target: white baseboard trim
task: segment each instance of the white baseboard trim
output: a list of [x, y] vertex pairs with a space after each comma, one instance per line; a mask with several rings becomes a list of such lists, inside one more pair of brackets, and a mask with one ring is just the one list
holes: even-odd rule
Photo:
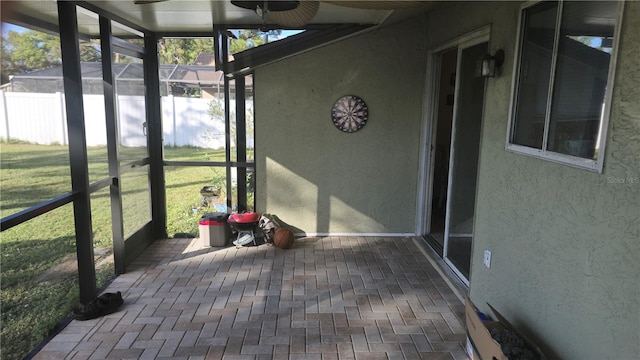
[[350, 237], [413, 237], [417, 235], [414, 233], [336, 233], [313, 233], [307, 232], [305, 233], [294, 233], [294, 237], [335, 237], [339, 236]]

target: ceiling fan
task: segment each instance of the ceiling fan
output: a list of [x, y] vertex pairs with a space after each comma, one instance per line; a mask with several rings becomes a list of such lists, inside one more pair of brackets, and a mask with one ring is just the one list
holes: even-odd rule
[[381, 0], [372, 0], [368, 1], [358, 0], [264, 0], [231, 0], [232, 4], [239, 7], [255, 11], [262, 18], [265, 23], [269, 22], [288, 27], [299, 27], [308, 24], [316, 14], [319, 8], [320, 2], [346, 7], [362, 9], [379, 10], [397, 10], [414, 8], [423, 6], [431, 1], [415, 0], [393, 0], [389, 1]]
[[[432, 2], [434, 0], [231, 0], [230, 2], [235, 6], [253, 11], [262, 18], [264, 24], [268, 23], [267, 22], [287, 27], [301, 27], [308, 24], [314, 17], [318, 11], [320, 6], [320, 2], [338, 6], [361, 9], [378, 10], [399, 10], [420, 7]], [[133, 0], [134, 4], [139, 5], [151, 4], [168, 1], [169, 0]]]
[[137, 5], [141, 5], [150, 4], [167, 1], [168, 0], [134, 0], [134, 4]]
[[268, 11], [286, 11], [295, 9], [299, 6], [300, 2], [299, 0], [285, 0], [257, 1], [235, 0], [231, 0], [232, 4], [239, 7], [256, 11], [258, 8], [265, 9]]
[[246, 9], [255, 11], [262, 19], [264, 23], [273, 23], [288, 27], [298, 27], [306, 25], [315, 15], [320, 7], [318, 1], [306, 0], [231, 0], [231, 4]]

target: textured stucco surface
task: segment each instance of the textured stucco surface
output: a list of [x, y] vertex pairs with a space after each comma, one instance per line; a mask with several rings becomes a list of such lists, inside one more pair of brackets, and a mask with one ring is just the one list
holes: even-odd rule
[[[491, 13], [487, 13], [485, 8], [459, 4], [439, 14], [438, 18], [447, 19], [453, 17], [483, 19], [492, 23], [491, 48], [504, 48], [508, 57], [501, 76], [488, 82], [478, 184], [474, 245], [470, 288], [471, 298], [487, 312], [486, 301], [498, 309], [522, 330], [537, 340], [550, 358], [577, 359], [640, 359], [640, 281], [640, 184], [634, 182], [640, 175], [640, 43], [637, 35], [640, 24], [640, 2], [628, 2], [626, 8], [606, 151], [604, 172], [600, 174], [504, 151], [508, 122], [509, 99], [519, 4], [509, 3], [496, 4]], [[492, 249], [492, 262], [490, 270], [482, 265], [483, 249]]]
[[[255, 83], [258, 210], [275, 214], [284, 221], [307, 233], [414, 233], [420, 129], [426, 58], [425, 48], [405, 35], [424, 33], [424, 22], [418, 19], [375, 32], [364, 34], [293, 57], [256, 70]], [[360, 96], [369, 107], [369, 120], [365, 127], [356, 133], [342, 133], [331, 122], [331, 109], [335, 101], [345, 95]]]
[[[603, 174], [587, 171], [506, 151], [505, 146], [518, 16], [521, 2], [449, 2], [425, 17], [327, 46], [256, 70], [256, 115], [258, 210], [274, 213], [304, 231], [361, 233], [382, 232], [412, 232], [415, 227], [415, 214], [420, 122], [427, 50], [486, 25], [491, 25], [490, 50], [504, 49], [507, 57], [500, 76], [487, 82], [479, 167], [475, 231], [470, 284], [470, 298], [485, 312], [488, 301], [523, 331], [539, 343], [550, 359], [640, 359], [640, 184], [634, 182], [640, 175], [640, 12], [640, 2], [626, 2]], [[371, 108], [370, 123], [357, 134], [341, 134], [332, 124], [329, 117], [332, 104], [340, 96], [350, 94], [361, 96]], [[482, 250], [492, 249], [492, 268], [482, 266]]]

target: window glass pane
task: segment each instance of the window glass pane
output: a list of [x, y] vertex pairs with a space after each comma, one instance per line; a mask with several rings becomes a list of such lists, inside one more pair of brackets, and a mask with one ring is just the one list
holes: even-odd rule
[[229, 31], [234, 35], [229, 38], [229, 51], [232, 55], [240, 52], [266, 44], [285, 39], [285, 38], [302, 33], [305, 30], [284, 30], [280, 29], [263, 32], [257, 29], [238, 29]]
[[[3, 23], [2, 44], [4, 46], [1, 73], [3, 86], [0, 92], [0, 109], [7, 118], [0, 127], [0, 144], [2, 155], [0, 159], [0, 210], [2, 218], [71, 191], [67, 128], [62, 81], [62, 73], [59, 35]], [[31, 54], [28, 58], [25, 54]]]
[[225, 161], [225, 143], [224, 100], [216, 97], [212, 98], [168, 97], [163, 96], [162, 100], [164, 144], [165, 150], [165, 159], [172, 160], [215, 161]]
[[541, 149], [543, 141], [551, 66], [557, 10], [557, 3], [544, 3], [525, 10], [523, 21], [523, 33], [521, 48], [521, 54], [515, 112], [515, 122], [512, 137], [512, 143]]
[[[83, 94], [99, 95], [103, 95], [102, 69], [101, 58], [101, 49], [99, 29], [99, 20], [98, 15], [77, 5], [77, 20], [79, 36], [79, 44], [81, 67]], [[85, 99], [85, 110], [88, 107]], [[89, 108], [93, 104], [89, 102]]]
[[246, 144], [246, 158], [247, 162], [254, 162], [254, 109], [253, 86], [253, 76], [250, 75], [245, 77], [245, 110]]
[[[220, 94], [223, 88], [223, 75], [222, 71], [215, 71], [215, 67], [213, 63], [210, 65], [176, 65], [164, 64], [160, 66], [161, 82], [161, 90], [165, 90], [165, 96], [167, 94], [184, 97], [207, 98], [211, 98], [217, 95], [222, 98], [224, 94]], [[202, 54], [193, 61], [199, 61], [199, 59], [208, 60], [207, 54]]]
[[248, 168], [247, 171], [246, 192], [247, 204], [247, 211], [255, 211], [255, 168]]
[[236, 114], [236, 83], [235, 79], [231, 79], [228, 81], [229, 93], [229, 104], [230, 108], [229, 112], [230, 126], [231, 146], [230, 153], [230, 161], [235, 162], [237, 161], [237, 137]]
[[118, 53], [114, 53], [114, 70], [116, 78], [117, 112], [117, 117], [119, 134], [119, 147], [120, 163], [125, 164], [129, 162], [142, 159], [148, 157], [147, 148], [146, 111], [145, 104], [145, 90], [143, 70], [143, 60]]
[[617, 11], [617, 2], [601, 1], [603, 2], [568, 2], [564, 3], [554, 86], [552, 107], [549, 131], [548, 150], [584, 158], [597, 159], [596, 147], [599, 134], [604, 105]]
[[232, 193], [229, 200], [230, 200], [231, 208], [232, 212], [236, 212], [239, 210], [238, 201], [238, 189], [237, 185], [238, 181], [238, 171], [237, 167], [231, 167], [231, 181]]
[[144, 46], [144, 34], [141, 32], [115, 21], [112, 21], [112, 35], [131, 44], [139, 46], [141, 51]]
[[[245, 76], [246, 129], [246, 161], [249, 163], [255, 163], [255, 149], [254, 112], [253, 80], [253, 75]], [[255, 211], [255, 167], [248, 167], [246, 170], [246, 185], [247, 211]]]
[[[101, 47], [99, 34], [84, 33], [79, 39], [79, 45], [81, 60], [81, 69], [85, 126], [87, 149], [89, 181], [93, 183], [108, 176], [107, 139], [102, 76]], [[80, 30], [94, 31], [99, 29], [98, 15], [77, 6], [78, 22]]]
[[209, 167], [201, 166], [183, 167], [167, 166], [165, 170], [165, 174], [167, 205], [167, 230], [169, 237], [196, 237], [198, 233], [198, 220], [205, 212], [227, 212], [226, 204], [227, 200], [226, 171], [225, 167]]
[[113, 245], [112, 226], [110, 204], [110, 189], [107, 187], [91, 194], [91, 207], [92, 225], [94, 237], [93, 240], [96, 270], [96, 285], [99, 290], [107, 281], [115, 276], [115, 272], [113, 254]]
[[121, 176], [122, 193], [123, 221], [125, 239], [129, 237], [143, 226], [151, 221], [150, 198], [150, 191], [148, 183], [148, 165], [141, 167], [137, 167]]
[[21, 359], [49, 334], [58, 322], [64, 319], [78, 303], [79, 292], [73, 206], [68, 204], [2, 232], [0, 239], [0, 246], [2, 258], [2, 269], [0, 273], [1, 291], [1, 314], [2, 332], [0, 344], [3, 359]]
[[225, 161], [224, 78], [222, 71], [216, 71], [212, 38], [164, 38], [159, 41], [160, 77], [160, 92], [162, 97], [163, 136], [165, 151], [164, 155], [166, 160]]
[[[1, 144], [2, 157], [0, 155], [0, 208], [1, 216], [5, 217], [71, 191], [68, 145], [43, 145], [24, 143], [14, 140]], [[41, 102], [41, 106], [47, 105]]]

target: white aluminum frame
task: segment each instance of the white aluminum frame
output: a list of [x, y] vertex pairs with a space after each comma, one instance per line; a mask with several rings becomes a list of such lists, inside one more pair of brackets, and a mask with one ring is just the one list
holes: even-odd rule
[[[523, 19], [526, 9], [541, 3], [543, 1], [530, 1], [523, 4], [520, 9], [516, 38], [515, 59], [514, 63], [509, 112], [509, 119], [506, 140], [505, 150], [516, 153], [530, 156], [595, 172], [602, 173], [604, 165], [604, 157], [606, 145], [606, 138], [611, 110], [611, 106], [621, 29], [621, 25], [623, 16], [624, 2], [618, 2], [617, 16], [614, 31], [614, 39], [609, 67], [604, 104], [600, 124], [600, 133], [596, 142], [599, 146], [598, 158], [596, 160], [577, 157], [546, 150], [548, 139], [550, 116], [550, 111], [552, 104], [555, 75], [550, 79], [545, 120], [542, 149], [539, 149], [512, 143], [515, 124], [514, 120], [517, 98], [516, 90], [519, 84], [520, 65], [522, 60], [521, 51], [523, 36]], [[554, 47], [552, 57], [552, 73], [554, 75], [557, 62], [557, 53], [564, 0], [558, 0], [558, 12], [556, 20], [556, 30]]]
[[440, 79], [439, 69], [441, 62], [440, 56], [444, 51], [453, 49], [464, 43], [476, 38], [490, 35], [491, 26], [487, 25], [473, 31], [436, 46], [427, 53], [427, 72], [425, 80], [425, 87], [422, 114], [422, 124], [420, 142], [420, 157], [416, 209], [416, 235], [420, 236], [430, 233], [431, 206], [432, 197], [433, 167], [435, 139], [435, 131], [436, 111], [438, 104], [438, 86]]
[[[460, 53], [465, 48], [486, 42], [491, 49], [490, 39], [491, 25], [487, 25], [438, 46], [429, 51], [427, 61], [427, 70], [425, 96], [425, 105], [423, 109], [423, 120], [421, 136], [421, 147], [417, 205], [416, 232], [420, 234], [430, 234], [431, 205], [432, 198], [434, 143], [435, 145], [435, 124], [437, 112], [438, 96], [438, 85], [440, 76], [439, 69], [441, 61], [441, 56], [444, 51], [455, 49]], [[445, 221], [445, 240], [443, 246], [443, 260], [466, 286], [470, 284], [468, 279], [463, 275], [447, 257], [449, 211], [450, 187], [448, 187], [447, 206]], [[450, 147], [453, 148], [454, 143], [456, 116], [456, 106], [454, 110], [451, 136], [452, 140]], [[457, 100], [459, 88], [459, 77], [456, 77], [455, 97]], [[451, 165], [448, 177], [447, 183], [451, 184]], [[460, 55], [456, 67], [459, 75]], [[451, 152], [450, 162], [453, 158], [453, 152]]]

